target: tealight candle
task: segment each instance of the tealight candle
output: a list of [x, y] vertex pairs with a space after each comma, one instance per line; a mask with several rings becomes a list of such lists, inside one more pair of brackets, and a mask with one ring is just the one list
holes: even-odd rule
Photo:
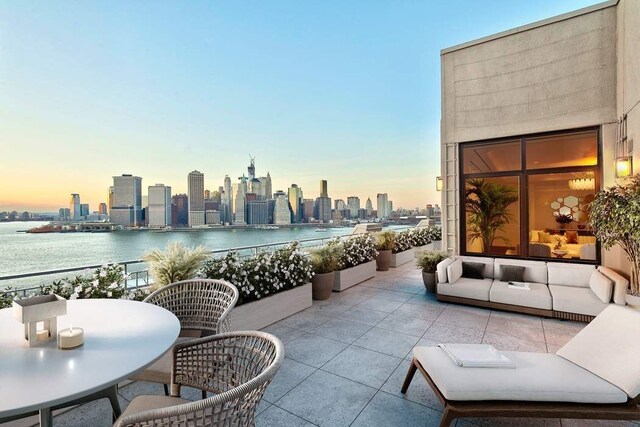
[[83, 345], [84, 341], [84, 329], [70, 326], [68, 329], [61, 330], [58, 334], [58, 347], [61, 349], [72, 349]]
[[36, 340], [39, 341], [44, 341], [49, 339], [49, 332], [48, 330], [40, 329], [42, 330], [37, 330], [36, 335]]

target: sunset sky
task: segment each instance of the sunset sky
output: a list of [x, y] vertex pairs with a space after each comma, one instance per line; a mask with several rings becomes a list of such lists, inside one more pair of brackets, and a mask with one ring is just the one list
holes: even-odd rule
[[205, 188], [217, 189], [227, 173], [234, 179], [246, 172], [250, 154], [256, 157], [257, 175], [271, 174], [275, 191], [296, 182], [310, 199], [319, 196], [319, 179], [328, 179], [330, 198], [345, 198], [352, 195], [375, 200], [376, 193], [387, 192], [395, 207], [415, 208], [439, 202], [434, 180], [439, 173], [440, 49], [596, 3], [588, 0], [386, 1], [284, 1], [136, 2], [79, 1], [47, 2], [3, 0], [0, 7], [0, 210], [54, 211], [68, 204], [70, 193], [79, 193], [92, 210], [105, 200], [114, 175], [129, 173], [143, 177], [143, 190], [157, 182], [172, 186], [174, 193], [186, 192], [187, 174], [195, 169], [205, 173]]

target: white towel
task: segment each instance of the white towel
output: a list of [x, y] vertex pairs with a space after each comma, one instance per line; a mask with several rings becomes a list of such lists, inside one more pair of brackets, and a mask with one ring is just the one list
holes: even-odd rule
[[485, 344], [437, 344], [454, 362], [457, 366], [469, 368], [515, 368], [515, 364], [509, 359], [491, 345]]

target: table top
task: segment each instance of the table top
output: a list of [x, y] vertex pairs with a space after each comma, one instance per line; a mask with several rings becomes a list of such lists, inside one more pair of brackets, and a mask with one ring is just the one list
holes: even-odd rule
[[165, 353], [173, 345], [180, 331], [179, 321], [171, 312], [152, 304], [123, 300], [92, 299], [68, 301], [66, 315], [58, 317], [58, 332], [70, 326], [84, 328], [84, 346], [70, 350], [57, 349], [57, 340], [53, 339], [46, 343], [30, 348], [24, 337], [24, 326], [14, 318], [11, 308], [0, 310], [0, 418], [29, 412], [67, 402], [97, 392], [121, 381], [151, 364]]

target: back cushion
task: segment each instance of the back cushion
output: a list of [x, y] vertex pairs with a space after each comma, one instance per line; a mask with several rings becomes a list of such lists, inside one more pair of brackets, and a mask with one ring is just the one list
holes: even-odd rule
[[509, 260], [510, 259], [495, 259], [495, 267], [496, 277], [501, 281], [501, 266], [506, 265], [521, 266], [525, 267], [524, 278], [526, 282], [533, 282], [547, 284], [547, 266], [545, 262], [539, 261]]
[[464, 262], [468, 262], [481, 263], [485, 264], [484, 275], [485, 278], [489, 278], [494, 279], [494, 258], [477, 257], [469, 256], [460, 256], [456, 257]]
[[438, 282], [441, 283], [445, 283], [448, 281], [447, 274], [447, 267], [455, 260], [451, 258], [447, 258], [437, 264], [437, 274]]
[[634, 398], [640, 394], [640, 333], [640, 311], [617, 305], [609, 305], [606, 309], [556, 353], [558, 355], [585, 369], [625, 391], [630, 398]]
[[590, 280], [590, 287], [593, 292], [602, 302], [607, 303], [611, 302], [611, 298], [613, 289], [613, 281], [603, 274], [597, 270], [593, 270]]
[[462, 275], [463, 270], [462, 263], [461, 259], [457, 259], [447, 266], [447, 274], [449, 284], [454, 284]]
[[578, 242], [578, 235], [577, 231], [566, 231], [565, 234], [565, 236], [567, 240], [567, 244], [577, 244]]
[[578, 244], [591, 244], [591, 243], [595, 244], [596, 242], [596, 237], [594, 236], [578, 236]]
[[607, 277], [614, 282], [613, 299], [614, 303], [622, 305], [626, 304], [625, 296], [628, 288], [629, 282], [628, 280], [613, 270], [607, 267], [599, 266], [598, 270]]
[[548, 285], [556, 285], [582, 287], [589, 287], [589, 282], [592, 273], [595, 269], [595, 266], [591, 265], [570, 264], [564, 263], [547, 263], [548, 275]]

